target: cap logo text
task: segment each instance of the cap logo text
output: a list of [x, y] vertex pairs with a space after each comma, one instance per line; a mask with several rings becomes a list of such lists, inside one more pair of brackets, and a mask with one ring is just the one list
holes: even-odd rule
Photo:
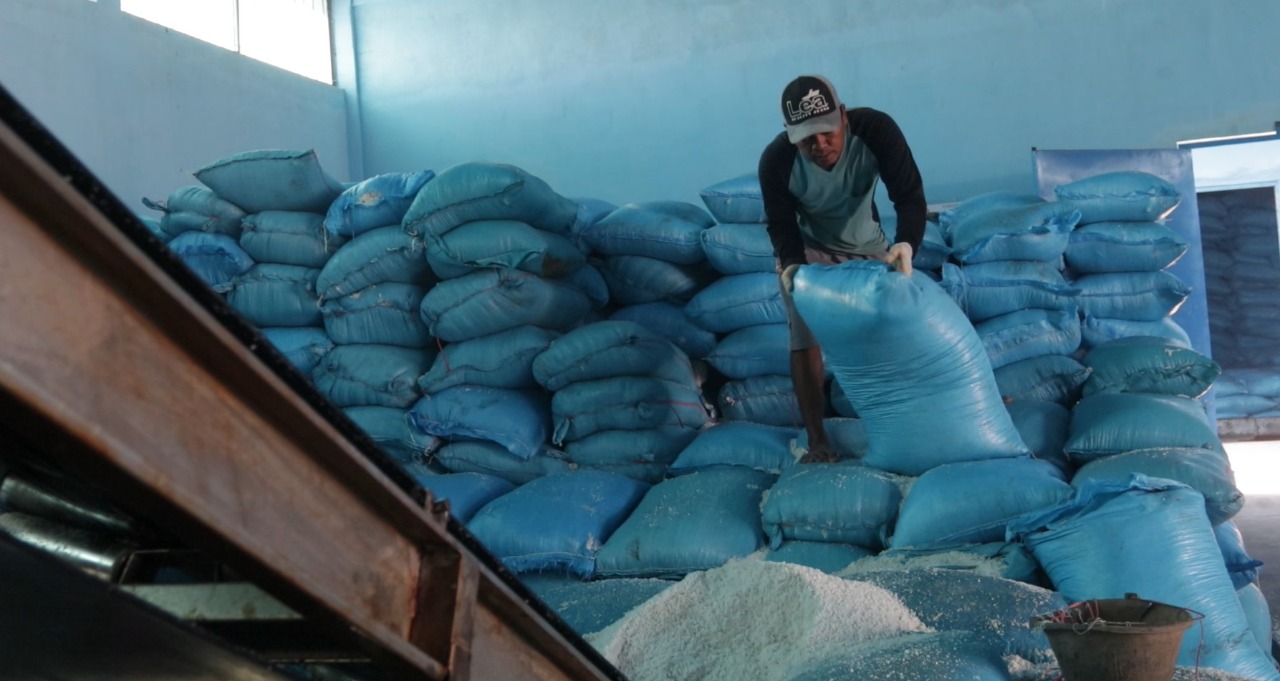
[[831, 105], [818, 89], [812, 89], [796, 103], [790, 101], [786, 102], [788, 117], [792, 123], [831, 111]]

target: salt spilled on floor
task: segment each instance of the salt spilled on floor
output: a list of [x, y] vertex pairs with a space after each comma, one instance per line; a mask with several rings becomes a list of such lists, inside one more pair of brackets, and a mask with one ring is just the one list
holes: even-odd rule
[[632, 681], [695, 679], [736, 681], [786, 679], [799, 667], [838, 651], [841, 646], [864, 643], [912, 632], [932, 632], [893, 594], [869, 583], [847, 580], [799, 565], [756, 561], [737, 561], [712, 570], [692, 574], [635, 609], [614, 624], [586, 639]]

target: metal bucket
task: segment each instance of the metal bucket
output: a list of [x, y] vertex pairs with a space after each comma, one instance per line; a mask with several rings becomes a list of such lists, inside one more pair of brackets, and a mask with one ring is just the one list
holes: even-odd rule
[[1037, 616], [1031, 620], [1031, 627], [1045, 631], [1065, 681], [1171, 681], [1175, 671], [1177, 657], [1184, 633], [1198, 619], [1187, 609], [1142, 599], [1135, 594], [1127, 594], [1125, 599], [1100, 599], [1080, 602], [1056, 612]]

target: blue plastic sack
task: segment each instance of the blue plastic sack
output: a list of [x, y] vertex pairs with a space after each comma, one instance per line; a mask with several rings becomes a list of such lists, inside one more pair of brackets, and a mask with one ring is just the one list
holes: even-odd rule
[[1215, 428], [1209, 421], [1203, 406], [1194, 399], [1176, 396], [1133, 393], [1102, 393], [1083, 398], [1073, 409], [1070, 436], [1063, 450], [1075, 461], [1083, 462], [1140, 449], [1183, 447], [1221, 449], [1221, 444]]
[[581, 235], [595, 224], [617, 208], [615, 204], [596, 198], [575, 198], [574, 200], [578, 205], [577, 215], [570, 231], [570, 236], [576, 246], [584, 252], [589, 252], [590, 248]]
[[[862, 458], [869, 449], [865, 427], [860, 419], [851, 417], [835, 416], [823, 418], [822, 424], [828, 438], [828, 443], [837, 455], [843, 459]], [[807, 452], [809, 448], [809, 441], [807, 432], [802, 428], [798, 430], [797, 443], [798, 448]]]
[[937, 681], [945, 679], [972, 681], [1007, 681], [1009, 677], [1007, 667], [999, 654], [992, 652], [990, 645], [977, 635], [964, 631], [900, 635], [854, 646], [841, 646], [832, 650], [827, 658], [809, 662], [789, 676], [789, 681], [845, 681], [849, 679], [891, 679], [903, 681]]
[[189, 186], [176, 189], [169, 194], [163, 205], [144, 200], [145, 205], [163, 211], [160, 221], [160, 230], [171, 238], [189, 231], [213, 233], [238, 238], [242, 229], [242, 221], [246, 214], [242, 208], [222, 198], [206, 187]]
[[583, 325], [566, 333], [533, 359], [531, 369], [535, 382], [549, 390], [557, 391], [577, 382], [624, 376], [650, 376], [678, 383], [692, 384], [696, 382], [695, 373], [686, 355], [672, 343], [634, 322], [618, 320], [606, 320]]
[[594, 309], [603, 308], [611, 302], [611, 295], [606, 281], [598, 268], [589, 262], [566, 273], [561, 277], [561, 281], [575, 287], [587, 296]]
[[1259, 648], [1274, 664], [1276, 660], [1273, 653], [1275, 644], [1272, 632], [1273, 625], [1270, 608], [1265, 597], [1257, 583], [1250, 583], [1241, 588], [1237, 589], [1236, 595], [1239, 600], [1249, 627]]
[[324, 265], [317, 279], [316, 286], [323, 299], [335, 298], [354, 293], [371, 285], [387, 282], [414, 284], [429, 287], [434, 285], [437, 280], [425, 259], [425, 244], [420, 238], [408, 236], [396, 226], [373, 229], [361, 234], [338, 249]]
[[580, 635], [585, 635], [599, 632], [620, 619], [629, 612], [672, 585], [670, 581], [658, 579], [613, 579], [585, 581], [575, 578], [556, 579], [553, 575], [524, 575], [521, 581], [532, 590], [537, 597], [560, 617], [566, 624]]
[[514, 573], [562, 571], [585, 578], [594, 576], [596, 554], [644, 496], [649, 486], [633, 479], [595, 471], [573, 471], [539, 478], [493, 500], [478, 511], [467, 524], [468, 530]]
[[268, 149], [248, 151], [217, 160], [195, 171], [195, 177], [220, 196], [250, 213], [258, 213], [271, 210], [298, 211], [324, 214], [344, 189], [343, 185], [331, 177], [322, 169], [315, 151], [283, 150]]
[[1007, 364], [994, 370], [994, 376], [1000, 393], [1005, 402], [1026, 401], [1047, 401], [1071, 406], [1081, 397], [1082, 389], [1090, 375], [1090, 369], [1070, 357], [1062, 355], [1043, 355]]
[[1069, 205], [1080, 212], [1080, 224], [1087, 224], [1116, 221], [1145, 222], [1161, 220], [1180, 204], [1181, 196], [1175, 185], [1159, 177], [1139, 171], [1116, 171], [1098, 174], [1057, 186], [1054, 191], [1058, 201]]
[[1039, 195], [1008, 190], [997, 190], [979, 194], [965, 199], [950, 208], [939, 212], [938, 223], [943, 234], [949, 235], [951, 228], [973, 216], [995, 210], [1033, 206], [1046, 203]]
[[618, 208], [581, 233], [581, 237], [593, 252], [606, 256], [625, 255], [644, 256], [672, 263], [691, 265], [704, 261], [706, 257], [702, 247], [702, 233], [710, 224], [711, 220], [690, 220], [681, 211], [665, 210], [646, 204], [630, 203]]
[[790, 372], [789, 326], [785, 323], [772, 323], [746, 327], [730, 332], [719, 341], [714, 349], [706, 358], [707, 362], [723, 375], [731, 379], [743, 379], [757, 376], [786, 374]]
[[543, 452], [546, 447], [550, 419], [547, 395], [542, 390], [518, 390], [465, 385], [446, 389], [438, 393], [424, 396], [414, 405], [409, 415], [410, 425], [419, 431], [440, 437], [486, 440], [502, 445], [515, 456], [527, 459]]
[[558, 331], [568, 329], [582, 320], [592, 308], [592, 302], [581, 290], [572, 285], [516, 270], [479, 270], [468, 275], [440, 282], [427, 293], [421, 304], [421, 315], [432, 335], [446, 342], [459, 342], [524, 325], [531, 325]]
[[482, 473], [468, 472], [416, 476], [417, 482], [432, 493], [433, 499], [438, 502], [448, 501], [450, 515], [460, 522], [466, 524], [482, 508], [490, 502], [515, 490], [516, 486], [512, 483], [499, 477]]
[[356, 406], [343, 409], [344, 413], [376, 444], [393, 459], [400, 463], [425, 462], [430, 454], [442, 444], [439, 439], [411, 428], [408, 422], [408, 413], [407, 409], [377, 406]]
[[577, 217], [579, 204], [556, 193], [546, 182], [515, 166], [501, 163], [471, 162], [453, 166], [440, 172], [418, 192], [402, 220], [403, 231], [416, 236], [441, 236], [461, 224], [481, 220], [515, 220], [527, 223], [536, 228], [567, 235], [571, 230]]
[[1232, 521], [1228, 520], [1214, 526], [1214, 534], [1226, 568], [1232, 580], [1234, 588], [1238, 591], [1250, 584], [1256, 583], [1259, 577], [1259, 569], [1264, 565], [1262, 561], [1256, 559], [1249, 555], [1245, 547], [1243, 537], [1237, 525]]
[[661, 427], [641, 430], [606, 430], [564, 444], [564, 458], [578, 467], [617, 473], [655, 484], [666, 477], [670, 465], [701, 431], [693, 428]]
[[857, 560], [870, 556], [872, 552], [868, 549], [850, 544], [836, 543], [821, 541], [786, 541], [779, 547], [768, 551], [764, 557], [765, 561], [790, 563], [813, 568], [829, 574], [838, 572]]
[[609, 430], [636, 430], [665, 427], [699, 428], [709, 422], [711, 417], [697, 386], [690, 383], [678, 383], [654, 377], [620, 376], [572, 383], [554, 393], [551, 404], [553, 428], [552, 441], [556, 444], [580, 439], [597, 432]]
[[1048, 461], [1069, 475], [1074, 469], [1074, 465], [1063, 451], [1069, 433], [1071, 414], [1069, 409], [1060, 404], [1052, 402], [1018, 400], [1005, 405], [1011, 418], [1020, 435], [1031, 451], [1033, 458]]
[[[951, 249], [943, 235], [942, 230], [935, 221], [926, 221], [922, 240], [913, 255], [912, 264], [915, 269], [931, 272], [937, 272], [947, 263], [951, 253]], [[897, 224], [896, 214], [881, 214], [881, 227], [887, 238], [891, 242], [896, 238]]]
[[1071, 233], [1064, 256], [1068, 265], [1075, 271], [1081, 273], [1134, 272], [1163, 270], [1173, 265], [1187, 252], [1189, 245], [1183, 238], [1170, 228], [1160, 223], [1152, 222], [1102, 222], [1080, 226]]
[[1220, 365], [1205, 355], [1165, 338], [1136, 336], [1112, 340], [1093, 347], [1084, 357], [1084, 363], [1092, 371], [1083, 388], [1084, 395], [1111, 392], [1137, 392], [1199, 397], [1209, 389], [1222, 372]]
[[1093, 460], [1079, 468], [1071, 479], [1072, 485], [1079, 487], [1090, 480], [1114, 480], [1125, 481], [1133, 474], [1175, 481], [1191, 487], [1204, 496], [1207, 516], [1212, 524], [1217, 525], [1230, 519], [1240, 511], [1244, 504], [1244, 495], [1236, 488], [1234, 475], [1226, 455], [1216, 450], [1186, 447], [1162, 448], [1133, 450]]
[[266, 211], [246, 216], [242, 222], [243, 227], [239, 240], [241, 246], [256, 262], [286, 264], [317, 268], [322, 268], [336, 251], [348, 241], [346, 237], [329, 235], [323, 229], [323, 216], [313, 213], [286, 211]]
[[459, 225], [444, 235], [428, 237], [427, 261], [434, 273], [442, 279], [455, 278], [483, 268], [500, 268], [517, 269], [541, 276], [555, 278], [580, 267], [586, 262], [585, 256], [566, 236], [535, 228], [523, 222], [512, 220], [479, 220]]
[[451, 473], [474, 472], [496, 476], [519, 486], [547, 475], [568, 472], [574, 467], [561, 457], [557, 451], [549, 450], [527, 459], [514, 455], [504, 446], [491, 441], [481, 440], [455, 440], [442, 446], [432, 454], [432, 461]]
[[338, 345], [325, 356], [312, 372], [313, 382], [322, 394], [338, 407], [367, 406], [384, 406], [408, 409], [420, 396], [415, 381], [430, 365], [436, 355], [433, 350], [380, 345]]
[[1041, 309], [1071, 309], [1075, 307], [1078, 290], [1068, 285], [1058, 269], [1050, 263], [1027, 261], [996, 261], [971, 265], [962, 268], [948, 264], [942, 266], [942, 286], [958, 304], [970, 320], [978, 322], [1020, 310], [1032, 308]]
[[222, 234], [193, 231], [187, 231], [180, 234], [168, 241], [168, 249], [210, 287], [217, 288], [249, 270], [256, 263], [232, 237]]
[[726, 422], [699, 430], [696, 438], [684, 449], [670, 466], [670, 474], [680, 475], [709, 467], [730, 465], [743, 466], [777, 475], [797, 462], [791, 446], [797, 435], [797, 429], [746, 422]]
[[643, 256], [622, 255], [605, 257], [598, 264], [598, 268], [607, 283], [611, 299], [622, 305], [635, 305], [657, 302], [667, 302], [681, 306], [718, 277], [718, 273], [704, 263], [696, 265], [683, 265]]
[[717, 393], [716, 406], [724, 421], [745, 421], [785, 427], [800, 427], [799, 405], [795, 396], [791, 375], [787, 374], [757, 376], [726, 381]]
[[535, 357], [548, 348], [560, 333], [533, 326], [520, 326], [515, 328], [444, 346], [436, 357], [432, 367], [418, 379], [418, 384], [424, 394], [432, 394], [448, 388], [464, 384], [471, 385], [513, 389], [538, 387], [532, 369]]
[[856, 579], [865, 573], [889, 570], [900, 571], [933, 570], [960, 572], [1015, 581], [1042, 588], [1051, 586], [1034, 558], [1020, 543], [1003, 541], [996, 542], [952, 544], [921, 548], [904, 547], [887, 549], [848, 567], [840, 573], [842, 577]]
[[760, 527], [760, 504], [762, 495], [773, 484], [774, 476], [741, 466], [699, 471], [664, 481], [652, 487], [631, 514], [609, 538], [597, 554], [597, 575], [604, 577], [656, 577], [678, 579], [692, 572], [719, 567], [732, 559], [748, 556], [762, 547], [764, 542]]
[[945, 464], [925, 472], [912, 485], [903, 502], [890, 542], [892, 547], [938, 547], [962, 543], [988, 543], [1003, 540], [1008, 522], [1021, 514], [1056, 505], [1070, 497], [1074, 491], [1060, 470], [1050, 462], [1033, 459], [994, 460]]
[[249, 321], [260, 327], [319, 327], [323, 321], [315, 286], [320, 269], [290, 265], [268, 264], [256, 265], [214, 289], [224, 293], [229, 304]]
[[1185, 608], [1203, 616], [1183, 638], [1178, 657], [1178, 665], [1216, 669], [1254, 679], [1275, 681], [1280, 675], [1252, 637], [1205, 512], [1204, 499], [1197, 491], [1176, 483], [1135, 476], [1128, 482], [1103, 481], [1086, 483], [1071, 500], [1056, 507], [1025, 516], [1009, 526], [1009, 538], [1020, 538], [1031, 550], [1061, 594], [1069, 601], [1122, 598], [1128, 593], [1137, 593], [1141, 598]]
[[1090, 349], [1112, 340], [1136, 336], [1153, 336], [1167, 339], [1183, 347], [1190, 348], [1191, 342], [1185, 330], [1171, 318], [1166, 318], [1155, 321], [1143, 321], [1103, 318], [1085, 314], [1081, 326], [1081, 344], [1083, 348]]
[[260, 329], [262, 334], [285, 358], [293, 366], [304, 374], [309, 375], [326, 354], [334, 348], [335, 344], [323, 329], [310, 327], [278, 327]]
[[965, 264], [1004, 260], [1054, 261], [1062, 257], [1072, 231], [1080, 220], [1079, 212], [1055, 201], [1015, 207], [995, 208], [973, 214], [961, 222], [952, 225], [948, 232], [953, 257]]
[[412, 172], [378, 174], [346, 188], [330, 205], [324, 217], [324, 227], [330, 235], [352, 237], [376, 228], [395, 225], [398, 229], [409, 207], [422, 187], [436, 175], [432, 169]]
[[897, 482], [887, 473], [852, 462], [831, 464], [809, 464], [791, 467], [783, 472], [766, 496], [761, 506], [762, 526], [772, 548], [779, 548], [785, 540], [830, 542], [850, 544], [877, 551], [886, 545], [886, 535], [897, 517], [902, 495]]
[[702, 246], [707, 260], [714, 269], [723, 275], [743, 274], [758, 272], [776, 272], [776, 259], [772, 243], [765, 224], [749, 224], [729, 223], [716, 225], [701, 232]]
[[610, 319], [635, 322], [669, 340], [682, 350], [690, 359], [703, 359], [713, 350], [716, 344], [715, 334], [698, 326], [684, 311], [681, 307], [664, 302], [653, 302], [642, 304], [621, 306], [611, 314]]
[[776, 273], [768, 272], [725, 276], [708, 285], [694, 296], [685, 307], [685, 313], [704, 329], [717, 333], [727, 333], [750, 326], [783, 323], [787, 321], [786, 312], [781, 296], [779, 277]]
[[1166, 271], [1093, 274], [1086, 275], [1075, 280], [1072, 285], [1079, 290], [1078, 300], [1081, 312], [1086, 315], [1101, 318], [1141, 321], [1156, 321], [1175, 314], [1190, 294], [1190, 288], [1174, 275]]
[[748, 173], [716, 183], [699, 192], [700, 197], [708, 210], [718, 223], [763, 223], [767, 222], [759, 179], [757, 173]]
[[1046, 355], [1069, 355], [1077, 350], [1081, 342], [1081, 327], [1076, 310], [1072, 308], [1065, 310], [1052, 310], [1030, 309], [1017, 311], [981, 322], [974, 326], [993, 368], [998, 369], [1018, 361]]
[[[942, 463], [1028, 455], [1003, 405], [983, 346], [969, 321], [939, 285], [924, 277], [906, 277], [882, 263], [862, 261], [831, 267], [801, 266], [795, 278], [795, 306], [821, 344], [834, 375], [864, 423], [871, 448], [863, 461], [868, 465], [899, 474], [916, 475]], [[919, 428], [919, 417], [928, 412], [930, 428]]]
[[420, 306], [427, 291], [426, 287], [410, 284], [387, 282], [368, 286], [352, 294], [326, 300], [320, 305], [325, 331], [338, 344], [383, 344], [419, 348], [431, 345], [434, 341], [419, 313]]

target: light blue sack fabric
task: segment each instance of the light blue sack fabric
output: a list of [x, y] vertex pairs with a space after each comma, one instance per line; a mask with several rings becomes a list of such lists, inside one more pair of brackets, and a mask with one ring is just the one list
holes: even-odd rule
[[[947, 263], [952, 251], [946, 240], [938, 223], [930, 220], [925, 222], [924, 233], [920, 244], [913, 255], [912, 264], [915, 269], [922, 270], [933, 273], [940, 271], [944, 264]], [[881, 227], [890, 243], [896, 238], [897, 220], [895, 214], [881, 213]]]
[[1185, 254], [1189, 247], [1188, 243], [1169, 227], [1157, 222], [1102, 222], [1080, 226], [1071, 233], [1064, 256], [1068, 265], [1075, 271], [1081, 273], [1134, 272], [1163, 270], [1173, 265]]
[[333, 341], [322, 328], [308, 327], [273, 327], [261, 329], [261, 333], [285, 358], [293, 366], [308, 377], [312, 370], [335, 345]]
[[1211, 523], [1217, 525], [1235, 516], [1244, 505], [1244, 495], [1236, 488], [1234, 474], [1226, 455], [1216, 450], [1190, 447], [1169, 447], [1163, 448], [1133, 450], [1093, 460], [1078, 469], [1070, 482], [1078, 488], [1090, 480], [1116, 480], [1125, 481], [1133, 474], [1141, 474], [1151, 478], [1172, 480], [1193, 488], [1204, 496], [1207, 514]]
[[702, 231], [701, 238], [703, 250], [710, 265], [719, 273], [726, 275], [776, 271], [776, 259], [772, 243], [765, 224], [749, 224], [730, 223], [717, 225]]
[[[950, 462], [1024, 456], [1028, 453], [1003, 406], [984, 347], [969, 321], [939, 285], [924, 277], [906, 277], [882, 263], [862, 261], [831, 267], [801, 266], [795, 278], [795, 305], [821, 344], [834, 375], [864, 423], [870, 447], [865, 464], [903, 475], [918, 475], [935, 466]], [[918, 420], [921, 413], [930, 413], [930, 428], [920, 429]]]
[[765, 542], [760, 527], [760, 504], [762, 495], [774, 483], [774, 476], [741, 466], [699, 471], [664, 481], [652, 487], [632, 513], [608, 539], [597, 555], [597, 575], [604, 577], [655, 577], [678, 579], [692, 572], [720, 567], [730, 560], [747, 556], [761, 548]]
[[482, 473], [469, 472], [417, 476], [416, 481], [432, 493], [433, 499], [438, 502], [448, 501], [450, 515], [460, 522], [466, 524], [482, 508], [490, 502], [515, 490], [516, 486], [510, 482], [499, 477]]
[[745, 421], [785, 427], [800, 427], [799, 405], [795, 395], [791, 376], [787, 374], [758, 376], [726, 381], [717, 392], [716, 407], [724, 421]]
[[763, 223], [767, 222], [759, 179], [757, 173], [748, 173], [716, 183], [699, 192], [700, 197], [713, 217], [719, 223]]
[[942, 680], [989, 681], [1009, 681], [1006, 664], [984, 639], [965, 630], [934, 633], [906, 634], [850, 646], [841, 646], [824, 659], [807, 662], [789, 674], [790, 681], [845, 681], [849, 679], [893, 679], [903, 681], [938, 681]]
[[548, 436], [550, 419], [547, 394], [540, 390], [517, 390], [464, 385], [446, 389], [438, 393], [424, 396], [414, 405], [409, 415], [410, 425], [419, 431], [440, 437], [485, 440], [500, 444], [517, 457], [528, 459], [545, 451]]
[[781, 296], [779, 277], [774, 272], [724, 276], [709, 285], [694, 296], [685, 307], [685, 313], [704, 329], [721, 334], [756, 325], [784, 323], [788, 320]]
[[680, 475], [710, 467], [730, 465], [743, 466], [777, 475], [797, 462], [790, 446], [797, 436], [797, 429], [746, 422], [725, 422], [699, 430], [696, 438], [684, 449], [670, 466], [670, 474]]
[[1239, 600], [1249, 627], [1260, 650], [1274, 663], [1276, 662], [1273, 652], [1275, 643], [1273, 639], [1271, 611], [1266, 599], [1258, 584], [1250, 583], [1241, 588], [1237, 589], [1236, 595]]
[[1164, 271], [1093, 274], [1086, 275], [1075, 280], [1072, 285], [1080, 291], [1077, 299], [1082, 313], [1097, 318], [1119, 319], [1139, 321], [1157, 321], [1176, 313], [1189, 296], [1191, 289], [1173, 274]]
[[1092, 370], [1083, 388], [1084, 395], [1111, 392], [1137, 392], [1199, 397], [1208, 391], [1222, 372], [1220, 365], [1205, 355], [1165, 338], [1135, 336], [1112, 340], [1093, 347], [1084, 357], [1084, 364]]
[[431, 288], [437, 280], [425, 259], [425, 243], [419, 238], [407, 235], [396, 226], [373, 229], [361, 234], [344, 245], [324, 264], [315, 284], [323, 300], [352, 294], [371, 285], [387, 282], [415, 284]]
[[1215, 428], [1209, 421], [1203, 406], [1194, 399], [1176, 396], [1133, 393], [1103, 393], [1084, 398], [1073, 408], [1070, 436], [1063, 450], [1075, 461], [1083, 462], [1140, 449], [1185, 447], [1220, 449], [1221, 444]]
[[242, 248], [257, 262], [286, 264], [317, 268], [322, 268], [336, 251], [347, 242], [347, 237], [330, 235], [323, 229], [323, 216], [315, 213], [284, 211], [266, 211], [246, 216], [242, 222], [243, 228], [239, 241]]
[[1017, 207], [996, 208], [971, 215], [963, 221], [951, 226], [948, 233], [953, 256], [963, 264], [1005, 260], [1054, 261], [1062, 257], [1072, 231], [1080, 220], [1080, 214], [1069, 206], [1054, 201]]
[[515, 270], [479, 270], [468, 275], [440, 282], [427, 293], [421, 304], [421, 315], [432, 335], [446, 342], [459, 342], [526, 325], [531, 325], [558, 331], [568, 329], [582, 320], [593, 309], [590, 299], [576, 286]]
[[291, 265], [257, 264], [241, 274], [214, 289], [224, 293], [229, 304], [249, 321], [260, 327], [319, 327], [323, 322], [316, 286], [319, 269]]
[[1079, 348], [1081, 341], [1081, 327], [1076, 310], [1072, 308], [1065, 310], [1047, 310], [1033, 309], [1021, 310], [980, 322], [974, 326], [993, 368], [998, 369], [1018, 361], [1046, 355], [1070, 355]]
[[[606, 256], [634, 255], [648, 257], [672, 263], [690, 265], [704, 261], [706, 257], [702, 247], [702, 233], [711, 223], [709, 216], [700, 220], [688, 210], [666, 209], [648, 204], [630, 203], [618, 208], [581, 233], [581, 237], [593, 252]], [[698, 208], [690, 204], [689, 209]]]
[[1058, 403], [1041, 401], [1017, 400], [1006, 405], [1011, 418], [1020, 435], [1031, 451], [1033, 458], [1048, 461], [1068, 475], [1076, 468], [1063, 451], [1069, 433], [1071, 414], [1069, 409]]
[[1081, 325], [1081, 346], [1086, 349], [1090, 349], [1112, 340], [1136, 336], [1151, 336], [1165, 338], [1183, 347], [1190, 348], [1191, 342], [1185, 330], [1171, 318], [1166, 318], [1155, 321], [1142, 321], [1102, 318], [1091, 315], [1084, 315]]
[[1001, 395], [1006, 402], [1017, 401], [1048, 401], [1072, 406], [1080, 397], [1084, 386], [1090, 375], [1090, 369], [1070, 357], [1062, 355], [1043, 355], [1007, 364], [994, 370], [994, 376]]
[[1214, 526], [1214, 534], [1228, 572], [1237, 591], [1250, 584], [1256, 583], [1259, 577], [1259, 570], [1264, 564], [1247, 553], [1242, 535], [1237, 525], [1229, 520]]
[[407, 409], [420, 397], [415, 380], [429, 367], [436, 353], [428, 348], [421, 349], [381, 345], [338, 345], [325, 356], [312, 372], [313, 382], [322, 394], [338, 407], [369, 406], [383, 406]]
[[547, 475], [567, 472], [575, 468], [562, 458], [559, 452], [550, 449], [528, 459], [521, 458], [513, 454], [505, 447], [494, 442], [482, 440], [455, 440], [442, 446], [432, 454], [432, 461], [451, 472], [476, 472], [496, 476], [519, 486]]
[[165, 212], [160, 221], [160, 230], [172, 238], [188, 231], [213, 233], [238, 238], [242, 229], [242, 221], [246, 214], [242, 208], [217, 195], [209, 188], [197, 186], [188, 186], [176, 189], [169, 194], [163, 204], [145, 201], [146, 205]]
[[572, 383], [624, 376], [650, 376], [678, 383], [696, 384], [695, 373], [686, 355], [672, 343], [634, 322], [618, 320], [605, 320], [584, 325], [566, 333], [533, 359], [531, 369], [538, 384], [551, 391], [560, 391]]
[[998, 190], [983, 193], [967, 198], [945, 210], [939, 211], [938, 222], [944, 234], [949, 234], [951, 227], [964, 221], [972, 216], [994, 210], [1038, 205], [1046, 202], [1039, 195], [1008, 190]]
[[419, 191], [404, 216], [402, 226], [406, 233], [417, 236], [441, 236], [459, 225], [472, 221], [501, 219], [522, 221], [537, 228], [561, 234], [569, 234], [577, 217], [579, 204], [556, 193], [546, 182], [515, 166], [501, 163], [471, 162], [453, 166], [442, 171]]
[[1086, 224], [1115, 221], [1146, 222], [1164, 219], [1180, 202], [1182, 196], [1174, 184], [1154, 175], [1138, 171], [1116, 171], [1093, 175], [1055, 187], [1055, 194], [1059, 202], [1069, 205], [1080, 212], [1080, 224]]
[[873, 555], [869, 549], [849, 544], [827, 542], [785, 541], [781, 546], [766, 553], [764, 560], [771, 562], [783, 562], [806, 566], [831, 574], [838, 572], [857, 560]]
[[585, 581], [573, 577], [557, 579], [552, 575], [525, 575], [521, 581], [572, 629], [583, 636], [601, 631], [620, 619], [629, 612], [672, 585], [672, 581], [657, 579], [612, 579]]
[[721, 338], [714, 349], [706, 358], [707, 362], [722, 374], [731, 379], [743, 379], [756, 376], [789, 374], [791, 356], [788, 325], [784, 322], [751, 326], [733, 331]]
[[898, 484], [890, 474], [851, 461], [831, 464], [806, 464], [786, 469], [767, 494], [761, 506], [763, 528], [772, 548], [779, 548], [785, 540], [830, 542], [850, 544], [877, 551], [886, 545], [886, 536], [897, 516], [902, 496]]
[[582, 266], [586, 261], [585, 257], [567, 236], [535, 228], [523, 222], [512, 220], [479, 220], [459, 225], [445, 234], [428, 238], [427, 261], [434, 273], [442, 279], [456, 278], [482, 268], [501, 268], [516, 269], [545, 277], [556, 278]]
[[430, 454], [442, 444], [439, 439], [416, 430], [409, 426], [407, 409], [375, 406], [344, 407], [343, 412], [376, 444], [393, 459], [400, 463], [425, 462]]
[[1079, 290], [1068, 285], [1062, 275], [1052, 264], [1029, 261], [996, 261], [971, 265], [962, 268], [948, 264], [943, 266], [941, 284], [972, 321], [979, 322], [1013, 312], [1032, 308], [1057, 310], [1074, 308]]
[[220, 287], [253, 267], [255, 262], [232, 237], [222, 234], [193, 231], [188, 231], [179, 234], [168, 241], [167, 245], [170, 251], [210, 287]]
[[561, 335], [557, 332], [526, 325], [469, 340], [449, 344], [442, 348], [430, 369], [418, 379], [418, 384], [424, 394], [432, 394], [448, 388], [464, 384], [513, 389], [538, 387], [532, 369], [534, 358], [548, 348]]
[[677, 305], [684, 305], [696, 294], [717, 278], [718, 274], [706, 262], [695, 265], [682, 265], [644, 256], [623, 255], [606, 257], [598, 262], [598, 268], [607, 283], [611, 299], [621, 305], [634, 305], [657, 302], [666, 302]]
[[324, 227], [330, 235], [352, 237], [376, 228], [393, 225], [399, 228], [405, 214], [421, 188], [436, 175], [431, 169], [413, 172], [378, 174], [346, 188], [329, 207], [324, 218]]
[[641, 430], [606, 430], [564, 444], [564, 458], [580, 468], [606, 471], [654, 483], [666, 478], [670, 465], [701, 431], [693, 428], [661, 427]]
[[578, 208], [574, 223], [569, 234], [575, 245], [584, 252], [589, 252], [590, 248], [583, 238], [582, 234], [618, 207], [614, 204], [597, 198], [575, 198]]
[[[865, 427], [860, 419], [850, 417], [835, 416], [824, 418], [822, 422], [830, 445], [837, 455], [843, 459], [862, 458], [869, 449]], [[808, 433], [801, 427], [798, 431], [796, 446], [800, 449], [807, 451], [809, 447]]]
[[573, 471], [539, 478], [493, 500], [478, 511], [466, 525], [478, 540], [515, 573], [560, 571], [586, 578], [594, 576], [596, 554], [645, 495], [649, 485], [629, 478], [595, 471]]
[[331, 177], [322, 169], [315, 150], [287, 150], [265, 149], [244, 152], [220, 159], [195, 171], [195, 177], [221, 197], [250, 213], [257, 213], [274, 210], [307, 212], [325, 214], [331, 204], [344, 189], [343, 185]]
[[674, 382], [655, 377], [621, 376], [572, 383], [554, 393], [551, 404], [553, 427], [552, 441], [556, 444], [580, 439], [597, 432], [609, 430], [636, 430], [665, 427], [700, 428], [712, 418], [696, 385]]
[[1084, 484], [1070, 501], [1053, 508], [1027, 515], [1009, 525], [1009, 539], [1019, 539], [1029, 547], [1059, 591], [1069, 601], [1121, 598], [1132, 592], [1145, 599], [1185, 608], [1202, 617], [1183, 638], [1178, 657], [1178, 665], [1216, 669], [1253, 679], [1275, 681], [1280, 675], [1253, 639], [1206, 514], [1203, 497], [1193, 489], [1174, 482], [1135, 476], [1128, 482], [1100, 481]]
[[599, 269], [589, 262], [566, 273], [561, 277], [561, 281], [577, 288], [588, 298], [594, 309], [603, 308], [611, 302], [611, 296], [608, 285]]
[[940, 547], [960, 543], [988, 543], [1003, 540], [1008, 522], [1021, 514], [1056, 505], [1070, 497], [1074, 491], [1060, 470], [1050, 462], [1034, 459], [965, 462], [942, 465], [925, 472], [912, 485], [902, 505], [890, 542], [893, 548], [915, 547], [920, 548]]
[[346, 296], [326, 300], [320, 305], [325, 331], [338, 344], [380, 344], [419, 348], [431, 345], [434, 341], [418, 311], [428, 289], [422, 286], [391, 282], [386, 282], [369, 286]]
[[698, 326], [684, 311], [681, 307], [664, 302], [652, 302], [643, 304], [621, 306], [611, 314], [610, 319], [635, 322], [672, 342], [692, 359], [703, 359], [713, 350], [716, 344], [715, 334]]

